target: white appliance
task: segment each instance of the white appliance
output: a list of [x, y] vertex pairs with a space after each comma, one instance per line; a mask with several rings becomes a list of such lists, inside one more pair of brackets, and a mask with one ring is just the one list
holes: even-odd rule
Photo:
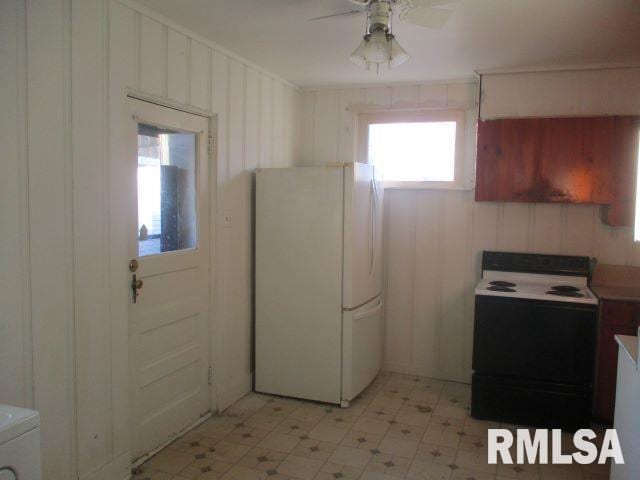
[[255, 274], [256, 282], [255, 391], [345, 405], [367, 386], [380, 370], [382, 355], [382, 188], [371, 165], [355, 163], [346, 165], [276, 169], [259, 169], [256, 173], [256, 241]]
[[0, 405], [0, 480], [41, 480], [39, 425], [39, 412], [6, 405]]
[[483, 277], [476, 287], [475, 294], [479, 295], [538, 300], [597, 305], [599, 300], [594, 293], [587, 287], [587, 277], [573, 276], [496, 271], [483, 271]]

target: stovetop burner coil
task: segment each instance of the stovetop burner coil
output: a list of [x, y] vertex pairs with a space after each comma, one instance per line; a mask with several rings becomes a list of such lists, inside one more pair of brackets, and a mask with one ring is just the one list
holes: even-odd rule
[[574, 286], [568, 285], [559, 285], [557, 286], [553, 286], [552, 285], [551, 290], [561, 292], [579, 292], [580, 290], [579, 288]]
[[505, 286], [493, 285], [488, 287], [487, 286], [487, 290], [493, 291], [504, 292], [516, 292], [516, 290], [512, 288]]
[[565, 291], [551, 290], [546, 292], [546, 294], [560, 296], [564, 297], [579, 298], [585, 298], [584, 294], [578, 292], [580, 291]]
[[511, 288], [516, 286], [516, 284], [511, 282], [505, 281], [498, 281], [500, 280], [496, 281], [489, 282], [490, 285], [500, 287], [506, 287]]

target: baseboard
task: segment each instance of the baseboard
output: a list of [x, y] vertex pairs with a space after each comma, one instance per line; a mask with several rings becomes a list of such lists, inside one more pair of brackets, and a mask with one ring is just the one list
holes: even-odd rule
[[127, 452], [108, 463], [97, 470], [85, 475], [79, 476], [80, 480], [127, 480], [131, 478], [131, 458], [129, 453]]
[[219, 393], [219, 398], [218, 407], [221, 412], [252, 391], [253, 381], [253, 374], [246, 374], [241, 377], [230, 385], [225, 388], [220, 388]]
[[455, 373], [439, 371], [434, 369], [427, 368], [419, 365], [400, 363], [385, 362], [383, 365], [382, 370], [390, 372], [411, 375], [426, 377], [440, 380], [467, 383], [471, 383], [471, 372], [459, 372]]

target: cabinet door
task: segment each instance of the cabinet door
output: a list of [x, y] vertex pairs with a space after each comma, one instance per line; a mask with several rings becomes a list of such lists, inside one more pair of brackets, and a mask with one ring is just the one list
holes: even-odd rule
[[605, 217], [606, 223], [613, 226], [626, 226], [633, 225], [633, 221], [635, 201], [636, 177], [640, 137], [640, 117], [624, 116], [626, 117], [615, 117], [615, 131], [611, 167], [613, 199]]
[[640, 305], [633, 302], [603, 300], [602, 302], [601, 313], [602, 323], [605, 325], [617, 325], [625, 327], [632, 328], [637, 324], [637, 312], [640, 311]]
[[542, 148], [540, 178], [538, 186], [540, 201], [549, 202], [557, 202], [607, 204], [611, 202], [611, 158], [613, 149], [614, 129], [614, 117], [588, 117], [586, 118], [568, 118], [544, 119], [542, 126]]
[[479, 121], [478, 129], [476, 187], [476, 201], [501, 201], [534, 202], [539, 200], [538, 193], [536, 187], [538, 183], [541, 147], [541, 119], [506, 119], [498, 120]]

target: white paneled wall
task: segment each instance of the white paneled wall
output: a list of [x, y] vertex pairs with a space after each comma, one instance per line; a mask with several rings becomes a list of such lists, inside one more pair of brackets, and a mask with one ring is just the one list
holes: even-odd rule
[[27, 153], [25, 134], [26, 116], [26, 104], [25, 32], [22, 26], [25, 19], [25, 12], [18, 0], [0, 2], [0, 93], [0, 103], [3, 107], [0, 116], [0, 144], [2, 148], [2, 173], [0, 177], [0, 265], [0, 382], [0, 403], [23, 405], [33, 405], [31, 354], [31, 347], [25, 339], [30, 339], [30, 310], [28, 246], [25, 241], [28, 232]]
[[75, 476], [74, 451], [73, 328], [73, 294], [72, 205], [70, 140], [70, 33], [69, 2], [65, 0], [5, 0], [0, 3], [0, 142], [2, 148], [0, 182], [0, 402], [39, 409], [41, 416], [41, 439], [43, 446], [44, 478], [66, 480]]
[[[215, 255], [211, 267], [212, 331], [215, 402], [222, 409], [251, 389], [252, 233], [252, 170], [258, 167], [291, 166], [300, 155], [301, 94], [296, 87], [127, 0], [9, 0], [0, 2], [0, 138], [3, 168], [0, 183], [0, 402], [38, 408], [41, 413], [44, 478], [48, 480], [128, 478], [130, 463], [127, 271], [127, 234], [123, 226], [123, 213], [131, 209], [122, 193], [136, 180], [117, 176], [129, 153], [126, 140], [129, 126], [126, 94], [131, 91], [180, 108], [211, 112], [216, 116], [215, 164], [211, 199]], [[223, 226], [222, 217], [231, 217], [230, 225]]]
[[523, 117], [583, 116], [596, 115], [640, 115], [640, 66], [625, 68], [597, 68], [578, 70], [563, 70], [496, 74], [483, 75], [483, 91], [482, 118]]
[[499, 203], [476, 203], [473, 199], [474, 191], [414, 191], [392, 190], [386, 192], [387, 212], [386, 276], [387, 280], [386, 303], [386, 366], [391, 370], [468, 381], [470, 373], [473, 324], [473, 288], [480, 276], [481, 250], [495, 250], [593, 256], [603, 263], [640, 265], [640, 248], [633, 245], [631, 228], [610, 228], [600, 221], [600, 208], [596, 206]]
[[[473, 327], [473, 288], [480, 276], [480, 258], [482, 249], [595, 256], [604, 263], [640, 265], [640, 248], [633, 246], [631, 228], [611, 228], [600, 222], [600, 208], [595, 206], [502, 203], [475, 203], [473, 190], [458, 191], [426, 190], [387, 190], [385, 194], [386, 230], [386, 302], [385, 369], [462, 381], [470, 380]], [[474, 84], [427, 84], [336, 90], [306, 91], [303, 96], [303, 159], [306, 165], [320, 165], [335, 161], [349, 162], [354, 160], [354, 133], [357, 111], [369, 108], [465, 108], [476, 112]], [[492, 84], [482, 109], [496, 116], [511, 114], [532, 115], [536, 105], [554, 105], [548, 99], [539, 97], [546, 91], [558, 102], [566, 96], [546, 74], [543, 79], [550, 85], [535, 85], [516, 76], [511, 84], [500, 76], [500, 83]], [[474, 164], [475, 120], [468, 126], [469, 163]], [[600, 102], [598, 112], [617, 113], [613, 106]], [[501, 91], [521, 91], [522, 96], [510, 93], [507, 101], [500, 97]], [[572, 83], [585, 93], [589, 90], [580, 85], [581, 73]], [[573, 113], [577, 111], [565, 102], [565, 111]], [[638, 90], [628, 92], [631, 101]], [[629, 74], [613, 73], [617, 79]]]

